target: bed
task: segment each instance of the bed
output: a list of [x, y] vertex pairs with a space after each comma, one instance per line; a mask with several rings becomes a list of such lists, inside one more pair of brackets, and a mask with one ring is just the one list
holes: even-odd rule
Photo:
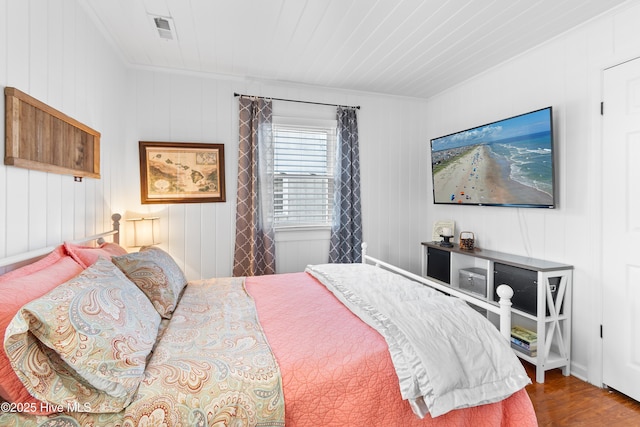
[[[21, 266], [0, 276], [0, 329], [4, 337], [4, 351], [0, 353], [1, 426], [246, 426], [453, 426], [536, 426], [534, 409], [523, 386], [531, 382], [500, 331], [463, 301], [427, 288], [416, 275], [397, 281], [401, 270], [366, 255], [367, 264], [310, 266], [305, 272], [269, 276], [188, 281], [167, 252], [152, 246], [130, 255], [118, 245], [116, 241], [87, 246], [84, 241], [68, 242], [38, 254], [41, 258], [25, 266], [14, 258], [0, 261], [0, 268], [9, 264]], [[484, 307], [499, 312], [495, 306]]]

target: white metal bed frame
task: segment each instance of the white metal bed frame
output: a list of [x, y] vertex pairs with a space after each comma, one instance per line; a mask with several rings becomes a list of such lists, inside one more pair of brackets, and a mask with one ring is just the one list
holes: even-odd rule
[[[2, 272], [2, 268], [9, 266], [16, 266], [21, 263], [29, 261], [33, 261], [48, 254], [54, 250], [59, 245], [56, 245], [34, 250], [0, 259], [0, 275]], [[75, 244], [81, 244], [93, 241], [95, 241], [99, 244], [103, 243], [107, 237], [112, 236], [112, 241], [115, 243], [119, 243], [119, 234], [121, 215], [115, 212], [111, 217], [112, 221], [112, 230], [94, 235], [79, 239], [66, 241]]]
[[487, 301], [445, 285], [402, 269], [367, 255], [367, 243], [362, 243], [362, 263], [365, 264], [368, 262], [373, 264], [377, 267], [381, 267], [401, 275], [407, 278], [463, 300], [476, 306], [489, 311], [498, 315], [500, 320], [499, 325], [499, 329], [504, 338], [510, 342], [511, 330], [511, 299], [513, 296], [513, 292], [512, 288], [504, 284], [497, 287], [497, 294], [501, 297], [497, 306]]
[[[390, 264], [367, 255], [367, 243], [362, 243], [362, 263], [371, 263], [378, 267], [382, 267], [415, 281], [455, 297], [460, 298], [476, 306], [487, 310], [498, 315], [500, 320], [499, 327], [501, 334], [510, 342], [511, 320], [511, 300], [514, 291], [507, 285], [501, 285], [496, 289], [500, 299], [498, 306], [458, 290], [418, 275], [412, 273]], [[57, 246], [51, 246], [0, 259], [0, 274], [4, 273], [3, 268], [9, 266], [16, 267], [28, 261], [33, 261], [48, 254], [54, 250]], [[112, 230], [72, 241], [69, 243], [80, 244], [95, 241], [99, 244], [103, 243], [105, 238], [111, 236], [114, 243], [119, 243], [119, 234], [121, 215], [115, 212], [112, 216], [113, 226]]]

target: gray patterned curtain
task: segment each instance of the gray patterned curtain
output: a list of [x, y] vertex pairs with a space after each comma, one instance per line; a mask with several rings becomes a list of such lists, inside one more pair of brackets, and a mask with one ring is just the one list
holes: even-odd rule
[[273, 193], [272, 102], [261, 98], [253, 99], [245, 97], [239, 97], [239, 141], [236, 234], [233, 273], [235, 277], [275, 274], [275, 243], [273, 223], [273, 205], [271, 197]]
[[360, 190], [360, 171], [357, 117], [355, 108], [348, 108], [338, 107], [337, 111], [338, 131], [338, 170], [336, 176], [336, 186], [334, 202], [334, 223], [332, 227], [329, 257], [329, 263], [352, 263], [361, 261], [362, 227]]

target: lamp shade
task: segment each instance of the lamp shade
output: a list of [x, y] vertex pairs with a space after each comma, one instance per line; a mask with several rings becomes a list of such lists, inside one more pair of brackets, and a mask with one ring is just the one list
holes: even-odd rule
[[127, 235], [127, 246], [132, 247], [139, 247], [153, 245], [160, 243], [159, 238], [159, 217], [142, 217], [138, 218], [133, 218], [127, 219], [128, 226]]

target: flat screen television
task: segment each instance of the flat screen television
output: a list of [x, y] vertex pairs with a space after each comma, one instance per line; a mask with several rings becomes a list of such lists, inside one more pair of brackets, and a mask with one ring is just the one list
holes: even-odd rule
[[431, 151], [433, 194], [434, 204], [500, 206], [544, 208], [555, 208], [554, 155], [552, 107], [541, 109], [437, 138], [431, 139]]

